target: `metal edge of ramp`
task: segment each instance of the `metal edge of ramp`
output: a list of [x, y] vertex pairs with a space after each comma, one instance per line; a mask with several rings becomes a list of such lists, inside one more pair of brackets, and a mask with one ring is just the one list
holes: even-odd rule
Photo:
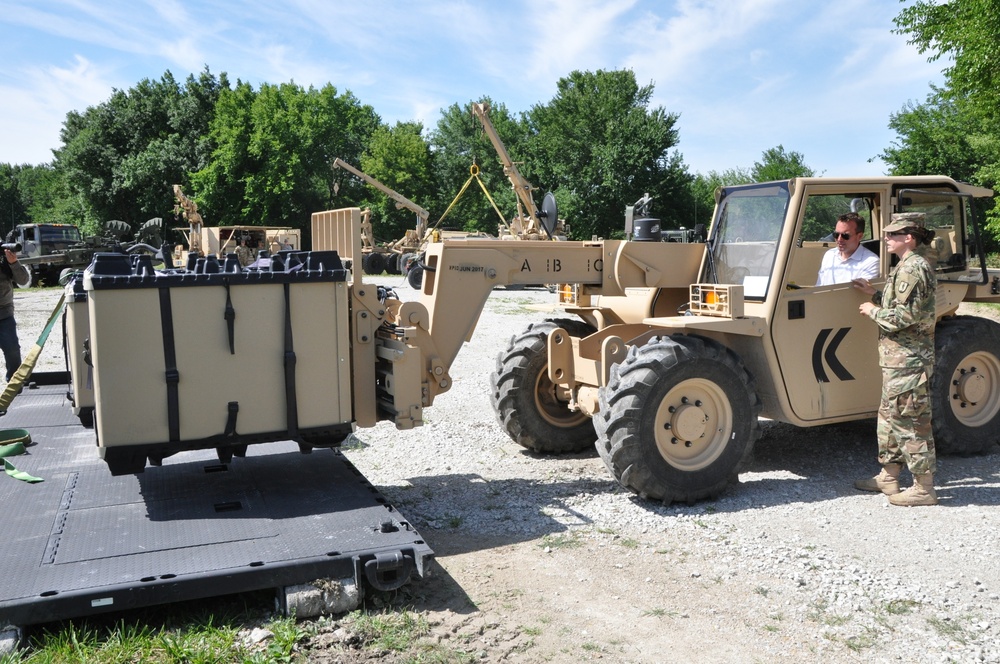
[[92, 431], [78, 424], [59, 380], [44, 376], [30, 389], [25, 389], [0, 421], [0, 428], [28, 428], [33, 441], [26, 454], [9, 459], [18, 469], [46, 480], [35, 485], [0, 476], [0, 500], [6, 507], [8, 534], [0, 543], [7, 574], [0, 578], [0, 623], [19, 626], [234, 593], [306, 584], [319, 579], [353, 579], [357, 585], [389, 590], [403, 585], [414, 572], [421, 577], [433, 552], [418, 533], [339, 451], [318, 449], [304, 456], [294, 442], [251, 445], [246, 457], [220, 464], [213, 451], [185, 452], [165, 459], [161, 467], [148, 467], [143, 474], [113, 477], [98, 455]]

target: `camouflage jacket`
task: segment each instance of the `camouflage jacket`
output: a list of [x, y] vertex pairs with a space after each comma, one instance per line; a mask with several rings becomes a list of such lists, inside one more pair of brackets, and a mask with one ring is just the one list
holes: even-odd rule
[[247, 266], [254, 262], [255, 258], [255, 252], [251, 248], [244, 245], [241, 245], [237, 247], [235, 252], [237, 256], [241, 266]]
[[[4, 269], [0, 270], [0, 321], [14, 315], [14, 301], [13, 288], [15, 283], [18, 285], [23, 286], [27, 284], [29, 280], [29, 274], [26, 267], [18, 261], [13, 264], [8, 264], [10, 275], [7, 274], [8, 270]], [[0, 251], [0, 260], [7, 261]]]
[[881, 305], [871, 311], [870, 316], [879, 327], [879, 346], [880, 366], [919, 373], [925, 372], [929, 377], [934, 361], [934, 334], [936, 318], [936, 277], [932, 268], [918, 252], [909, 252], [899, 262], [889, 276], [880, 297], [872, 298]]

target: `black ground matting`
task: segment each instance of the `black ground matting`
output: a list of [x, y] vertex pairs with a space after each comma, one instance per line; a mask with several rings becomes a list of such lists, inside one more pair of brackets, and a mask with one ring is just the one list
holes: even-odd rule
[[221, 465], [214, 451], [182, 452], [139, 474], [113, 477], [98, 454], [93, 430], [81, 426], [65, 396], [65, 385], [47, 385], [23, 391], [0, 420], [0, 428], [28, 428], [33, 440], [27, 454], [8, 459], [19, 469], [46, 481], [30, 485], [0, 473], [0, 500], [6, 519], [0, 550], [5, 572], [0, 578], [0, 624], [26, 625], [96, 613], [265, 588], [279, 588], [325, 577], [363, 579], [360, 568], [378, 554], [399, 552], [413, 560], [418, 575], [433, 553], [420, 536], [368, 481], [337, 451], [318, 449], [304, 456], [292, 442], [251, 445], [246, 456]]

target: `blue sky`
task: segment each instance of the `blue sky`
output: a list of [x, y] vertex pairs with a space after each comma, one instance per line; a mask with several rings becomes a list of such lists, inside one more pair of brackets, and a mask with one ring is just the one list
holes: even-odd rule
[[892, 20], [904, 5], [896, 0], [611, 0], [507, 0], [500, 2], [461, 0], [344, 2], [339, 0], [0, 0], [0, 163], [43, 163], [51, 160], [66, 113], [105, 102], [115, 88], [127, 90], [144, 78], [158, 79], [169, 69], [179, 81], [205, 68], [252, 84], [294, 82], [304, 87], [331, 84], [373, 106], [384, 121], [421, 120], [428, 129], [436, 125], [441, 109], [488, 95], [516, 113], [552, 99], [558, 79], [574, 70], [633, 69], [640, 84], [655, 84], [653, 104], [679, 115], [679, 150], [693, 173], [751, 166], [765, 150], [780, 144], [804, 155], [806, 164], [824, 176], [879, 175], [886, 166], [875, 158], [896, 137], [888, 127], [889, 116], [908, 101], [923, 102], [933, 83], [941, 84], [943, 61], [931, 63], [892, 31]]

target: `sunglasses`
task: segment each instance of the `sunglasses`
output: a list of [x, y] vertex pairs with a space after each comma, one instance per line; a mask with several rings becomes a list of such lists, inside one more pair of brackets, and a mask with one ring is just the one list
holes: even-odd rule
[[848, 238], [849, 240], [852, 235], [853, 234], [849, 232], [843, 233], [834, 232], [832, 235], [833, 235], [834, 239], [842, 239], [847, 240]]
[[886, 238], [887, 237], [895, 237], [900, 236], [909, 235], [909, 233], [905, 231], [901, 231], [899, 232], [889, 232], [885, 233]]

